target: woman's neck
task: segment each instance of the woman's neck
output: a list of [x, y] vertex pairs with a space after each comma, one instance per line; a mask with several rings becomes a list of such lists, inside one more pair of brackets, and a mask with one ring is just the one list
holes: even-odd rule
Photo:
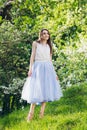
[[43, 44], [47, 44], [47, 40], [41, 40], [42, 45]]

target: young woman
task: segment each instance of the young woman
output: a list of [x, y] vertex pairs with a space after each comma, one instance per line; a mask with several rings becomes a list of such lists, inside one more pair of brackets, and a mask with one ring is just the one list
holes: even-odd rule
[[27, 100], [27, 102], [31, 104], [30, 107], [29, 113], [27, 119], [29, 121], [33, 118], [34, 112], [34, 110], [36, 103], [41, 103], [40, 117], [41, 119], [44, 115], [44, 112], [46, 104], [46, 102], [57, 100], [59, 100], [61, 96], [62, 98], [62, 93], [58, 79], [58, 78], [54, 69], [52, 62], [52, 47], [50, 37], [49, 31], [46, 29], [42, 29], [40, 33], [39, 39], [38, 40], [33, 42], [32, 47], [32, 51], [30, 61], [30, 65], [28, 75], [28, 77], [24, 85], [22, 92], [22, 99]]

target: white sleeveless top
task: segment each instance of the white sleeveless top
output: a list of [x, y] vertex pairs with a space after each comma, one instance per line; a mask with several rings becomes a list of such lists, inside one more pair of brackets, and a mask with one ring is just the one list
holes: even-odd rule
[[50, 48], [48, 44], [45, 45], [40, 43], [37, 43], [36, 52], [35, 57], [35, 61], [51, 61], [50, 52]]

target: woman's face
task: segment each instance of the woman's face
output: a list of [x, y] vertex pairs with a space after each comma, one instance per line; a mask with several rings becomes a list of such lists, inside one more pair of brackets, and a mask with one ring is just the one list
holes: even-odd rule
[[49, 32], [47, 30], [43, 30], [41, 33], [41, 39], [44, 40], [48, 40], [49, 38]]

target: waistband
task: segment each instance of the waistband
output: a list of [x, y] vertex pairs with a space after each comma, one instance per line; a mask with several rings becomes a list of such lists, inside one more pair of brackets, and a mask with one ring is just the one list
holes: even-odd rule
[[53, 62], [50, 60], [35, 60], [35, 62]]

